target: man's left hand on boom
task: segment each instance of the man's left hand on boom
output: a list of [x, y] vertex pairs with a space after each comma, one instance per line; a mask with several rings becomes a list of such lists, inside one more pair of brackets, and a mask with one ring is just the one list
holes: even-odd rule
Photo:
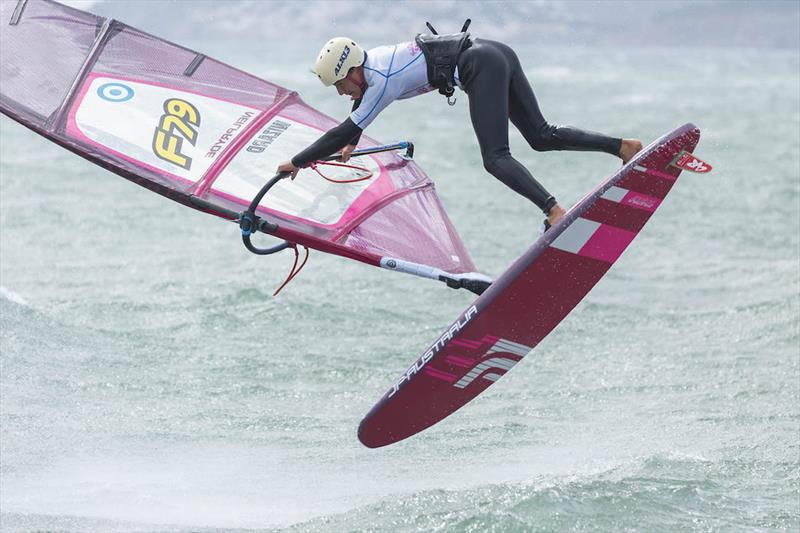
[[[353, 110], [358, 109], [367, 86], [363, 70], [366, 54], [363, 50], [353, 42], [345, 38], [339, 38], [327, 44], [320, 53], [315, 69], [318, 76], [325, 86], [335, 86], [340, 95], [348, 96], [354, 101]], [[288, 161], [282, 163], [277, 167], [277, 172], [291, 172], [294, 179], [299, 169], [341, 150], [340, 161], [346, 162], [357, 145], [363, 130], [349, 118], [327, 132], [315, 142]]]

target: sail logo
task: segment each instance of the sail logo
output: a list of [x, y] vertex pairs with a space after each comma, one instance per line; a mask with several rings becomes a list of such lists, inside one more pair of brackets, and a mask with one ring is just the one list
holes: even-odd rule
[[349, 55], [351, 50], [349, 46], [345, 45], [345, 46], [336, 66], [334, 70], [335, 74], [338, 75], [342, 67], [344, 62]]
[[200, 114], [196, 107], [187, 101], [176, 98], [170, 98], [165, 101], [163, 105], [164, 114], [160, 118], [159, 123], [154, 132], [152, 148], [156, 156], [163, 160], [187, 170], [191, 168], [192, 158], [186, 155], [182, 150], [184, 141], [188, 141], [192, 146], [196, 144], [200, 122]]
[[104, 84], [97, 89], [97, 94], [101, 99], [112, 102], [125, 102], [133, 98], [134, 94], [134, 90], [130, 86], [120, 83], [115, 82], [113, 83], [108, 83]]
[[251, 111], [246, 111], [234, 122], [232, 126], [227, 129], [212, 146], [206, 154], [206, 157], [213, 158], [233, 139], [235, 139], [242, 127], [248, 123], [255, 113]]
[[285, 131], [290, 127], [290, 123], [277, 119], [272, 123], [268, 127], [261, 131], [259, 135], [254, 138], [246, 150], [252, 153], [261, 153], [267, 148]]

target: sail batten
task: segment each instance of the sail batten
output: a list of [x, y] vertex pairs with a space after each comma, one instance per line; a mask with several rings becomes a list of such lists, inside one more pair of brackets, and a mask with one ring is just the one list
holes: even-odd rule
[[203, 177], [198, 181], [193, 193], [199, 196], [206, 194], [211, 187], [218, 176], [237, 154], [238, 150], [242, 148], [242, 145], [251, 139], [255, 130], [262, 127], [275, 116], [286, 103], [290, 99], [298, 94], [293, 92], [287, 92], [282, 95], [272, 106], [260, 112], [258, 116], [249, 124], [236, 141], [226, 148], [217, 161], [208, 169]]
[[67, 112], [74, 99], [77, 92], [96, 62], [102, 49], [103, 44], [110, 34], [115, 21], [107, 18], [104, 22], [97, 35], [94, 43], [65, 96], [61, 104], [56, 111], [48, 120], [45, 124], [45, 129], [52, 131], [58, 130], [63, 124]]

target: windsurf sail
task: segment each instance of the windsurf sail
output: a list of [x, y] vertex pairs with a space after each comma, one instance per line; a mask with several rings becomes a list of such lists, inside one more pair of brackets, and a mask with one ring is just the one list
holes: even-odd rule
[[[47, 0], [0, 1], [0, 111], [36, 132], [87, 159], [176, 202], [232, 220], [246, 208], [280, 163], [301, 150], [338, 122], [305, 104], [297, 93], [180, 46], [148, 34], [113, 19], [107, 19]], [[428, 269], [436, 275], [472, 273], [476, 267], [437, 196], [432, 181], [415, 162], [392, 152], [377, 152], [359, 158], [358, 167], [334, 167], [324, 170], [340, 184], [323, 179], [314, 169], [303, 169], [294, 180], [280, 180], [256, 206], [256, 215], [270, 221], [269, 232], [284, 240], [378, 266], [390, 259]], [[380, 143], [362, 135], [360, 148], [380, 147]]]

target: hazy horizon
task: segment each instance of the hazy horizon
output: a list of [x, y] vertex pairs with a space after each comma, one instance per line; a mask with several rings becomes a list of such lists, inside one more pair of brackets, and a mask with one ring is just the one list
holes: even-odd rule
[[[800, 2], [775, 0], [756, 2], [728, 0], [693, 1], [689, 0], [649, 1], [544, 0], [507, 2], [447, 1], [365, 2], [350, 0], [331, 2], [316, 0], [305, 2], [234, 0], [223, 3], [206, 0], [170, 0], [159, 2], [158, 17], [143, 7], [145, 0], [71, 0], [69, 5], [116, 19], [171, 40], [198, 43], [197, 28], [202, 27], [215, 39], [304, 42], [322, 42], [334, 35], [347, 35], [371, 46], [409, 39], [425, 29], [425, 21], [431, 21], [442, 33], [458, 31], [465, 18], [472, 18], [471, 31], [474, 35], [519, 43], [561, 46], [615, 47], [672, 46], [800, 49]], [[381, 14], [376, 22], [370, 16], [374, 11]]]

